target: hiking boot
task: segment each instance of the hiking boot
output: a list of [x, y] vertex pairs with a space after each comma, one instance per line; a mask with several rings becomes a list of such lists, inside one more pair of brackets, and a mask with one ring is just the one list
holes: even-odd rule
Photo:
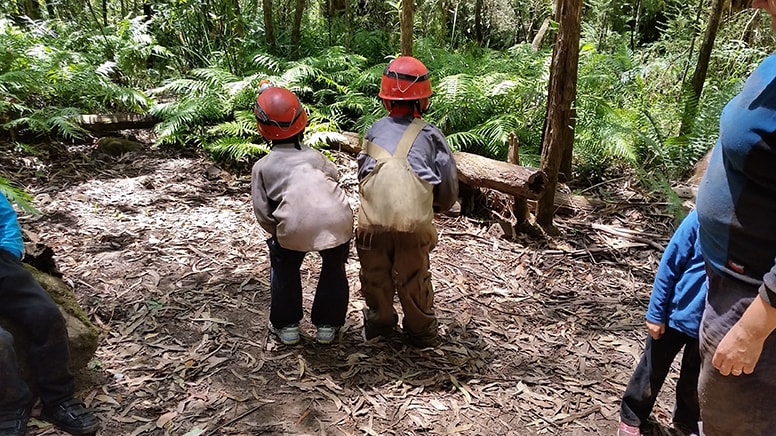
[[424, 330], [417, 332], [413, 332], [405, 328], [407, 335], [408, 342], [412, 345], [418, 348], [426, 348], [438, 346], [441, 342], [438, 333], [438, 324], [437, 320], [433, 320]]
[[369, 321], [369, 309], [365, 307], [362, 311], [364, 322], [364, 336], [367, 341], [379, 337], [386, 339], [388, 339], [396, 333], [394, 327], [398, 322], [398, 315], [394, 313], [393, 317], [394, 319], [394, 325], [389, 326], [383, 325], [377, 325]]
[[274, 327], [274, 325], [270, 322], [268, 326], [271, 332], [277, 335], [281, 342], [286, 345], [297, 345], [300, 341], [300, 332], [298, 324], [291, 324], [286, 326], [279, 329]]
[[94, 435], [99, 427], [99, 422], [91, 409], [86, 408], [83, 402], [74, 398], [70, 398], [54, 406], [44, 406], [41, 412], [41, 418], [53, 424], [58, 428], [73, 435]]
[[336, 339], [339, 328], [329, 325], [321, 325], [317, 326], [316, 341], [320, 344], [331, 344]]
[[633, 426], [625, 423], [621, 421], [619, 424], [618, 432], [618, 436], [641, 436], [640, 428], [637, 426]]
[[440, 338], [436, 332], [426, 332], [419, 334], [413, 334], [408, 332], [407, 335], [408, 342], [412, 345], [418, 348], [432, 348], [438, 346], [441, 342]]
[[366, 341], [370, 340], [374, 338], [381, 337], [385, 339], [388, 339], [394, 335], [395, 331], [393, 326], [377, 326], [365, 320], [364, 325], [364, 334]]
[[26, 433], [27, 425], [30, 415], [30, 407], [23, 407], [18, 409], [8, 410], [0, 410], [0, 436], [24, 436]]

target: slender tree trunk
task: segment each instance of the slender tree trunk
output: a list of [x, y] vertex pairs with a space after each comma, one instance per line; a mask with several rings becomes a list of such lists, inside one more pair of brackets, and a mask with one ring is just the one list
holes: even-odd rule
[[33, 20], [37, 20], [40, 19], [40, 6], [37, 0], [24, 0], [21, 4], [21, 9], [26, 16]]
[[641, 0], [636, 0], [635, 10], [634, 23], [631, 32], [631, 50], [635, 50], [637, 43], [636, 39], [639, 34], [638, 31], [640, 22]]
[[274, 31], [273, 20], [273, 15], [272, 0], [262, 0], [263, 11], [265, 31], [265, 36], [268, 49], [273, 54], [277, 52], [277, 45]]
[[532, 48], [535, 53], [540, 49], [546, 33], [549, 28], [550, 20], [549, 18], [545, 18], [540, 28], [537, 32], [533, 39], [532, 44]]
[[305, 0], [296, 0], [296, 4], [292, 30], [291, 37], [291, 46], [292, 44], [291, 55], [292, 59], [298, 59], [299, 53], [301, 34], [301, 24], [304, 12], [305, 6]]
[[48, 15], [48, 19], [52, 19], [56, 18], [56, 9], [55, 9], [53, 0], [47, 0], [45, 1], [45, 5]]
[[564, 150], [573, 146], [572, 107], [576, 94], [579, 51], [581, 0], [558, 0], [556, 18], [559, 23], [559, 27], [551, 63], [551, 74], [548, 92], [547, 112], [543, 137], [541, 166], [548, 180], [544, 194], [538, 201], [536, 213], [536, 222], [548, 232], [554, 232], [553, 222], [555, 193], [558, 182], [558, 174]]
[[686, 100], [679, 135], [681, 136], [692, 132], [698, 108], [698, 103], [700, 99], [707, 74], [710, 57], [716, 37], [723, 9], [725, 8], [726, 0], [712, 0], [710, 15], [708, 21], [702, 44], [699, 50], [697, 64], [691, 80], [691, 95], [682, 95]]
[[400, 29], [400, 38], [401, 54], [405, 56], [412, 56], [413, 50], [413, 34], [414, 0], [401, 0]]
[[483, 39], [482, 18], [483, 0], [475, 0], [475, 37], [477, 41], [478, 45], [482, 46]]
[[352, 13], [351, 6], [351, 0], [345, 0], [344, 22], [345, 28], [345, 33], [344, 38], [346, 51], [350, 51], [351, 45], [352, 32], [351, 13]]
[[102, 12], [103, 26], [107, 28], [108, 23], [107, 14], [107, 8], [108, 10], [107, 4], [107, 0], [102, 0], [101, 4], [102, 8]]
[[[525, 197], [513, 196], [513, 208], [512, 210], [516, 220], [515, 227], [519, 227], [529, 221], [529, 213], [527, 200]], [[519, 146], [517, 138], [514, 132], [511, 132], [509, 136], [508, 162], [515, 165], [520, 165], [519, 150]]]

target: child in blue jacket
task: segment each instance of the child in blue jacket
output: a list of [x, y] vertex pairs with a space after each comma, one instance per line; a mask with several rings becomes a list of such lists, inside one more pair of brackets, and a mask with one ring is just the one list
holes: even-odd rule
[[654, 282], [646, 317], [646, 325], [649, 333], [641, 359], [626, 388], [621, 405], [619, 436], [641, 435], [639, 427], [645, 424], [654, 406], [658, 393], [666, 378], [675, 357], [684, 348], [680, 374], [676, 387], [676, 404], [673, 416], [674, 427], [685, 434], [699, 434], [698, 423], [700, 416], [698, 393], [698, 382], [700, 363], [698, 334], [704, 307], [707, 286], [704, 259], [701, 254], [698, 236], [699, 225], [696, 211], [694, 209], [682, 222], [672, 237], [662, 256]]
[[[21, 263], [24, 251], [21, 229], [14, 208], [0, 191], [0, 316], [12, 321], [26, 333], [28, 361], [33, 373], [33, 381], [37, 387], [37, 394], [43, 405], [41, 417], [68, 433], [76, 435], [92, 435], [99, 429], [99, 422], [92, 411], [86, 408], [83, 402], [74, 397], [74, 380], [69, 368], [69, 356], [68, 339], [65, 321], [58, 307], [47, 293]], [[24, 436], [35, 397], [20, 373], [12, 334], [0, 326], [0, 436]]]

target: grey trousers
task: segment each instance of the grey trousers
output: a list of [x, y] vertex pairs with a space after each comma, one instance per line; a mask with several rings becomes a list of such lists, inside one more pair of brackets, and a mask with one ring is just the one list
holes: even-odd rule
[[733, 376], [723, 376], [712, 366], [712, 359], [717, 346], [729, 329], [739, 320], [743, 313], [757, 295], [758, 287], [727, 276], [715, 273], [707, 268], [709, 283], [706, 305], [700, 331], [700, 346], [702, 363], [699, 381], [699, 396], [704, 436], [746, 435], [751, 436], [776, 434], [776, 414], [773, 409], [773, 398], [776, 393], [776, 334], [771, 334], [765, 342], [762, 353], [753, 373], [749, 375]]

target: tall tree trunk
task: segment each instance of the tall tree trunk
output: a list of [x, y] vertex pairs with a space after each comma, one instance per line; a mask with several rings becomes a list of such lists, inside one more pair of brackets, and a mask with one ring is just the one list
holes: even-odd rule
[[108, 23], [107, 14], [107, 0], [102, 0], [101, 4], [102, 8], [102, 12], [103, 26], [107, 28]]
[[639, 30], [641, 6], [641, 0], [637, 0], [635, 6], [635, 10], [634, 23], [631, 30], [630, 41], [630, 46], [631, 50], [635, 50], [637, 43], [637, 38]]
[[401, 54], [405, 56], [412, 56], [413, 50], [413, 32], [414, 0], [401, 0], [400, 29], [400, 38]]
[[304, 12], [305, 6], [305, 0], [296, 0], [296, 4], [292, 30], [291, 37], [291, 43], [292, 47], [291, 52], [291, 59], [298, 59], [299, 53], [299, 49], [301, 37], [301, 24]]
[[691, 94], [682, 96], [686, 99], [679, 134], [681, 136], [692, 132], [698, 108], [698, 103], [700, 99], [707, 74], [710, 57], [718, 30], [721, 16], [726, 4], [726, 0], [712, 0], [711, 9], [706, 30], [702, 44], [699, 50], [697, 64], [691, 80]]
[[23, 11], [23, 15], [25, 15], [31, 19], [36, 20], [40, 19], [40, 6], [37, 0], [22, 0], [20, 7], [21, 11]]
[[345, 44], [345, 49], [349, 52], [351, 48], [352, 28], [351, 17], [352, 11], [351, 0], [345, 0], [344, 22], [345, 30], [344, 40]]
[[45, 2], [45, 6], [48, 14], [48, 18], [51, 19], [55, 19], [56, 17], [56, 9], [55, 9], [53, 0], [46, 0]]
[[559, 24], [559, 29], [553, 51], [547, 106], [548, 107], [543, 135], [541, 164], [548, 180], [544, 194], [538, 201], [536, 213], [536, 222], [548, 232], [554, 232], [553, 222], [555, 193], [558, 182], [558, 174], [564, 150], [573, 146], [572, 115], [573, 117], [572, 105], [576, 95], [579, 49], [581, 6], [581, 0], [558, 0], [556, 17]]
[[482, 18], [483, 0], [475, 0], [475, 37], [477, 41], [478, 45], [482, 46], [483, 40]]
[[263, 11], [265, 31], [265, 36], [268, 49], [273, 54], [277, 52], [277, 45], [274, 31], [273, 20], [273, 15], [272, 0], [262, 0]]

